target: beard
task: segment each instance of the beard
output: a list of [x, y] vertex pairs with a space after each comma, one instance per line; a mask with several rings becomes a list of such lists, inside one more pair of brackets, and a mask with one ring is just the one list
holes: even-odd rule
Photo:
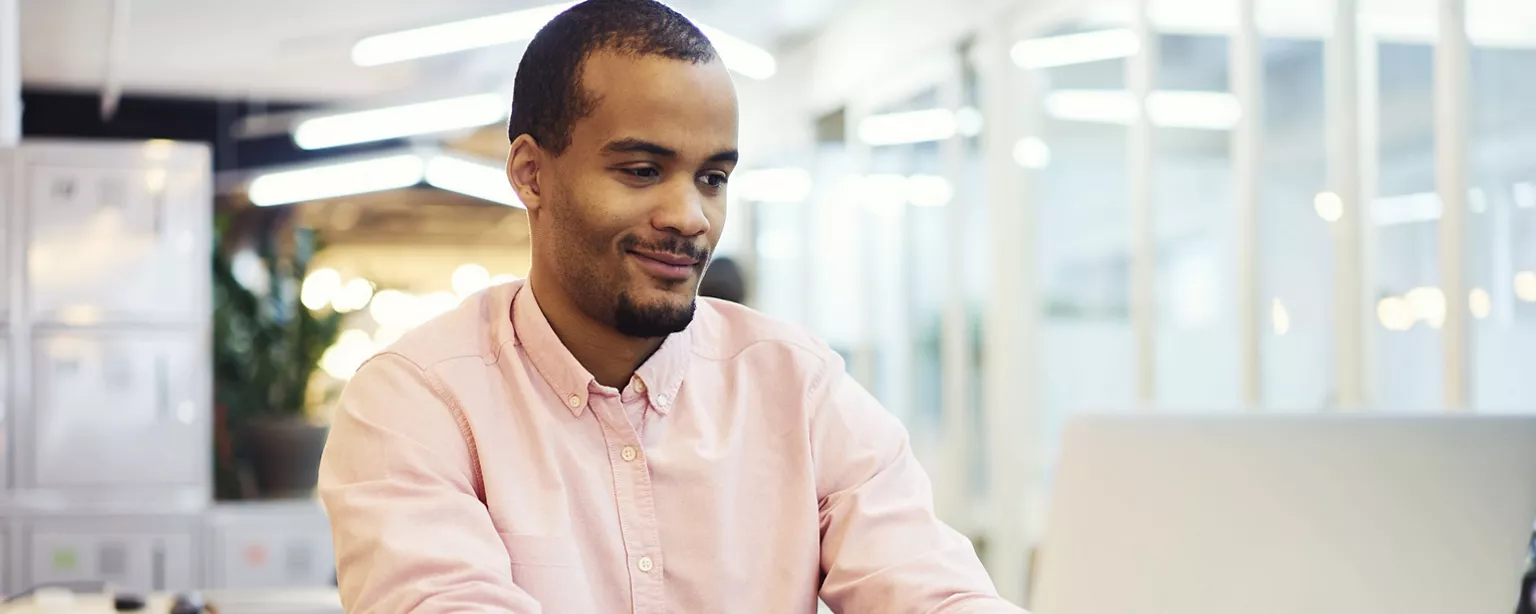
[[[637, 302], [628, 290], [620, 291], [616, 297], [613, 319], [614, 328], [622, 334], [630, 337], [649, 338], [661, 337], [683, 331], [692, 321], [697, 303], [694, 288], [690, 288], [686, 305], [670, 304], [664, 301], [647, 304]], [[633, 234], [623, 237], [619, 242], [620, 253], [625, 253], [638, 248], [654, 251], [685, 255], [707, 265], [710, 255], [708, 251], [680, 237], [674, 236], [652, 243], [643, 242]]]
[[636, 303], [628, 291], [622, 291], [617, 297], [613, 318], [613, 325], [618, 332], [626, 336], [640, 338], [652, 338], [661, 337], [684, 331], [693, 319], [697, 303], [696, 299], [689, 300], [686, 306], [659, 304], [643, 305]]
[[648, 276], [633, 278], [624, 262], [630, 250], [640, 249], [684, 255], [703, 263], [709, 263], [710, 249], [676, 234], [648, 241], [634, 234], [626, 234], [615, 244], [592, 240], [595, 228], [579, 212], [586, 209], [573, 199], [551, 208], [555, 243], [570, 246], [554, 260], [559, 263], [555, 269], [567, 294], [581, 311], [594, 320], [607, 324], [622, 335], [637, 338], [659, 338], [683, 331], [691, 324], [696, 310], [696, 285], [705, 267], [701, 265], [692, 281], [675, 283], [670, 291], [657, 290], [668, 297], [649, 298], [636, 291], [636, 285], [653, 286]]

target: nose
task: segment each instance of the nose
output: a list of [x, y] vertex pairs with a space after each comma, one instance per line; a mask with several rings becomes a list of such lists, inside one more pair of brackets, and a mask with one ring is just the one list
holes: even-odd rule
[[674, 181], [672, 186], [662, 197], [661, 202], [654, 213], [652, 223], [656, 229], [688, 237], [703, 235], [711, 229], [711, 223], [705, 209], [711, 205], [710, 197], [702, 193], [694, 181], [690, 178], [685, 181]]

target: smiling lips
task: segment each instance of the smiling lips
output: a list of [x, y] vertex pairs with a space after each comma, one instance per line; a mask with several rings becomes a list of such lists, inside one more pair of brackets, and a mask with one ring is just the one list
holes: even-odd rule
[[699, 259], [675, 253], [640, 249], [636, 249], [628, 251], [648, 273], [661, 280], [678, 282], [690, 279], [695, 268], [700, 263]]

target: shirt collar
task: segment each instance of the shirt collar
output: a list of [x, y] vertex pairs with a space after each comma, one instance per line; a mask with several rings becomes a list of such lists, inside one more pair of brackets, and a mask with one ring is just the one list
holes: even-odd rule
[[691, 326], [682, 332], [669, 335], [655, 353], [634, 374], [645, 384], [645, 393], [648, 397], [652, 408], [661, 415], [666, 415], [676, 403], [677, 395], [682, 384], [691, 354]]
[[[601, 388], [594, 378], [575, 358], [557, 337], [538, 304], [530, 284], [524, 282], [512, 299], [511, 319], [518, 344], [523, 347], [533, 365], [573, 415], [579, 417], [583, 414], [591, 394]], [[664, 416], [675, 404], [691, 354], [691, 328], [668, 336], [656, 352], [637, 370], [635, 376], [644, 382], [646, 394], [653, 409]]]

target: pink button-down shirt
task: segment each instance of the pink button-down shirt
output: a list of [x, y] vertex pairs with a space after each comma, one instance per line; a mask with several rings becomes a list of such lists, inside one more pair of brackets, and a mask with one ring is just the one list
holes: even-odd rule
[[967, 539], [934, 518], [928, 479], [911, 454], [904, 428], [845, 373], [838, 355], [806, 334], [733, 304], [701, 299], [691, 327], [668, 338], [622, 391], [599, 385], [560, 343], [526, 284], [514, 281], [469, 298], [460, 307], [408, 334], [360, 368], [343, 394], [322, 462], [319, 490], [333, 526], [341, 593], [348, 612], [749, 613], [814, 613], [818, 596], [839, 612], [1021, 613], [999, 598]]

